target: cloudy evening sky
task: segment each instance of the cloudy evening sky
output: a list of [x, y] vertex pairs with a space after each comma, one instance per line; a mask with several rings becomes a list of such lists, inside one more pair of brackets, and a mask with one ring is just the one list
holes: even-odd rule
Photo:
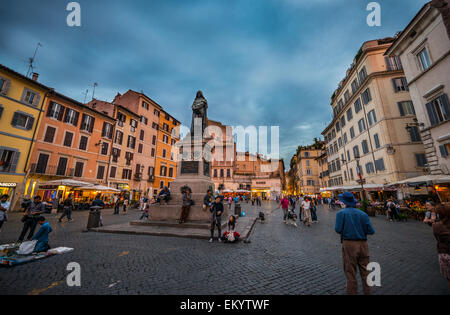
[[104, 0], [81, 0], [82, 26], [70, 28], [66, 24], [68, 0], [3, 0], [0, 10], [0, 63], [24, 74], [27, 70], [27, 58], [31, 57], [38, 42], [42, 44], [36, 59], [35, 69], [40, 75], [39, 81], [58, 91], [82, 102], [87, 88], [91, 97], [93, 83], [98, 81], [95, 98], [111, 101], [118, 92], [123, 93], [130, 89], [143, 91], [184, 124], [190, 124], [191, 106], [196, 90], [202, 90], [209, 103], [208, 117], [229, 125], [257, 125], [280, 126], [280, 154], [288, 168], [290, 158], [298, 146], [311, 143], [314, 137], [318, 137], [331, 118], [330, 97], [364, 41], [391, 36], [405, 27], [426, 1], [422, 0], [381, 0], [382, 16], [382, 27], [368, 27], [366, 23], [368, 0], [132, 0], [128, 1]]

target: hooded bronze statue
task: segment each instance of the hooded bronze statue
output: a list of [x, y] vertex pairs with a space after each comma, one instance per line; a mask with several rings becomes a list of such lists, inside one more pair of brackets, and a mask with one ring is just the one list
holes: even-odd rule
[[[191, 131], [191, 137], [193, 137], [194, 133], [194, 128], [195, 118], [197, 118], [201, 119], [202, 126], [201, 130], [202, 134], [199, 136], [203, 136], [203, 133], [207, 126], [207, 108], [208, 106], [207, 101], [204, 97], [201, 91], [197, 91], [196, 97], [193, 103], [192, 108], [193, 113], [192, 116], [191, 128], [190, 133]], [[198, 136], [200, 135], [195, 135]]]

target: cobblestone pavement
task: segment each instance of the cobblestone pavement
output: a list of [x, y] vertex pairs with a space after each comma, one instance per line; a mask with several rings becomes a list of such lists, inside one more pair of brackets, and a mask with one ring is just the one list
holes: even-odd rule
[[[95, 233], [81, 233], [87, 222], [87, 212], [76, 212], [72, 223], [57, 223], [56, 215], [46, 215], [54, 229], [50, 241], [52, 247], [65, 246], [74, 248], [74, 252], [10, 268], [0, 267], [0, 294], [205, 294], [345, 294], [345, 278], [342, 269], [340, 242], [334, 230], [335, 212], [321, 206], [318, 212], [319, 222], [310, 228], [283, 224], [281, 210], [275, 210], [276, 204], [267, 202], [262, 205], [267, 215], [266, 224], [257, 223], [250, 244], [211, 244], [203, 240], [165, 237]], [[373, 290], [373, 294], [448, 294], [446, 282], [439, 272], [435, 242], [430, 227], [415, 221], [403, 223], [388, 223], [381, 216], [371, 219], [377, 234], [369, 238], [371, 260], [380, 263], [382, 269], [381, 278], [382, 286]], [[12, 214], [0, 233], [0, 244], [16, 241], [21, 228], [20, 214]], [[68, 273], [65, 268], [70, 261], [81, 264], [81, 287], [68, 287], [65, 280]], [[122, 223], [138, 218], [140, 212], [132, 211], [127, 215], [112, 215], [112, 210], [104, 210], [104, 225]], [[243, 210], [256, 214], [257, 208], [244, 203]]]

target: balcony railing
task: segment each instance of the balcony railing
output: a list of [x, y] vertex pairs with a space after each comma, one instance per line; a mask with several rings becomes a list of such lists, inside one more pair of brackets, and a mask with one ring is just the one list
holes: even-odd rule
[[67, 168], [64, 170], [60, 169], [59, 171], [56, 165], [39, 166], [35, 163], [34, 162], [31, 166], [30, 170], [30, 174], [36, 174], [53, 176], [70, 177], [74, 176], [74, 168]]

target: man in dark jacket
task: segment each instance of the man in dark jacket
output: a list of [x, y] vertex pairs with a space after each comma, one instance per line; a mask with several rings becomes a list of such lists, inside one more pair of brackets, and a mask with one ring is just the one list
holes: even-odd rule
[[367, 278], [369, 273], [366, 268], [370, 261], [369, 250], [367, 242], [367, 235], [373, 235], [375, 232], [366, 213], [356, 208], [357, 201], [349, 191], [339, 195], [339, 199], [346, 205], [346, 208], [338, 212], [336, 216], [335, 231], [341, 235], [343, 262], [344, 271], [347, 279], [347, 295], [357, 295], [358, 285], [356, 277], [357, 273], [357, 268], [359, 268], [362, 281], [363, 289], [365, 295], [371, 295], [371, 289], [367, 283]]
[[209, 241], [211, 244], [213, 241], [215, 226], [217, 226], [218, 230], [218, 241], [221, 242], [221, 216], [224, 210], [223, 204], [221, 200], [220, 196], [217, 196], [214, 203], [212, 205], [210, 209], [211, 213], [211, 237]]
[[203, 204], [204, 210], [210, 209], [213, 203], [212, 191], [210, 190], [208, 190], [206, 196], [205, 194]]
[[62, 220], [66, 215], [69, 222], [73, 221], [72, 217], [71, 219], [71, 214], [74, 206], [72, 197], [72, 193], [71, 192], [65, 200], [64, 199], [63, 205], [64, 211], [62, 215], [59, 219], [59, 222], [62, 222]]
[[41, 196], [35, 196], [33, 201], [29, 207], [29, 208], [25, 209], [25, 213], [23, 219], [24, 225], [18, 241], [23, 242], [26, 233], [29, 229], [29, 233], [27, 239], [27, 240], [31, 240], [34, 234], [35, 229], [37, 224], [37, 219], [45, 210], [45, 205], [41, 201]]

